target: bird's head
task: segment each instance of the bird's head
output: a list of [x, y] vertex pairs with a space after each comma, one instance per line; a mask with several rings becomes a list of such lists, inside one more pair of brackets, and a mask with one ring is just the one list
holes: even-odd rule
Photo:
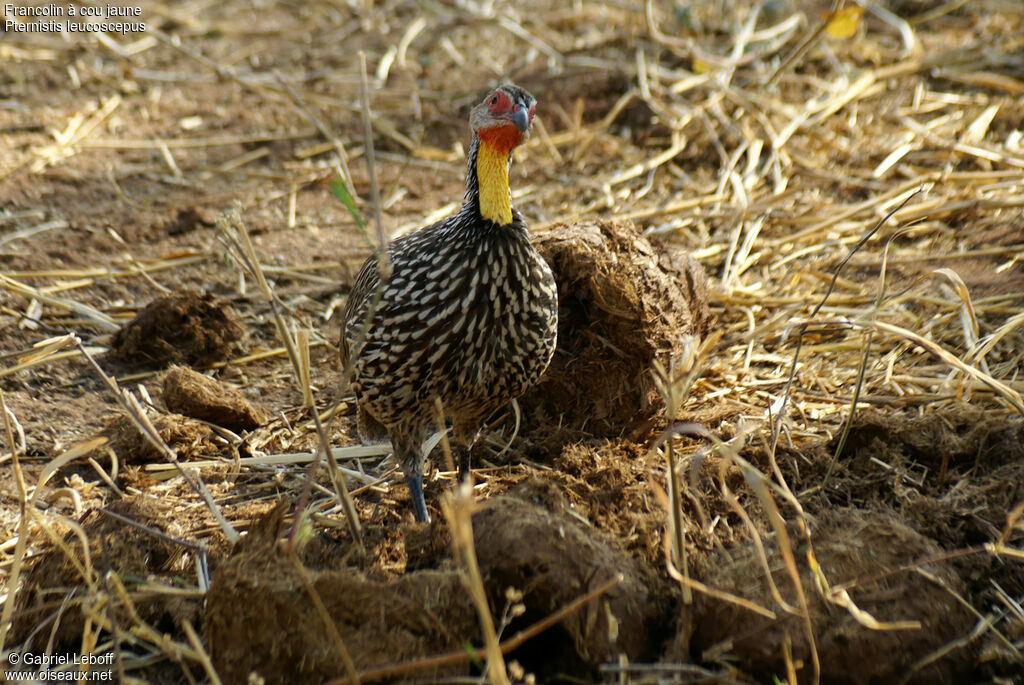
[[493, 91], [478, 105], [472, 111], [470, 119], [471, 128], [483, 142], [498, 150], [507, 152], [526, 141], [529, 136], [533, 120], [536, 102], [535, 98], [525, 90], [512, 84], [508, 84], [499, 87]]

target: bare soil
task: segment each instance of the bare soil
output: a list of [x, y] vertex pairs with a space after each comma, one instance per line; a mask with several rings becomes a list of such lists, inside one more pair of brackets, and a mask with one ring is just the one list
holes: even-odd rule
[[[355, 410], [338, 361], [338, 312], [375, 235], [360, 102], [359, 50], [366, 54], [384, 232], [407, 232], [461, 199], [467, 112], [493, 84], [511, 79], [538, 96], [539, 124], [512, 167], [513, 196], [560, 281], [559, 349], [544, 382], [491, 422], [474, 451], [472, 538], [487, 603], [513, 680], [541, 682], [1007, 683], [1024, 681], [1024, 325], [1024, 148], [1024, 10], [1014, 1], [882, 3], [906, 25], [868, 10], [850, 38], [816, 32], [830, 3], [692, 3], [579, 3], [570, 10], [543, 3], [206, 3], [141, 3], [148, 32], [121, 36], [6, 33], [0, 48], [0, 387], [8, 418], [0, 451], [0, 594], [11, 601], [3, 651], [116, 652], [115, 679], [143, 682], [321, 682], [339, 679], [456, 682], [484, 673], [484, 633], [460, 553], [441, 508], [456, 479], [436, 453], [424, 482], [433, 524], [414, 524], [408, 493], [387, 450], [356, 451]], [[361, 543], [354, 538], [327, 463], [308, 471], [318, 432], [274, 323], [274, 308], [310, 339], [311, 388], [360, 520]], [[218, 234], [218, 220], [236, 201], [276, 300], [272, 308]], [[178, 465], [146, 437], [76, 346], [45, 347], [72, 332], [103, 369], [134, 393]], [[358, 219], [329, 190], [337, 175], [347, 176]], [[666, 369], [679, 407], [671, 414], [652, 368]], [[69, 449], [98, 437], [88, 450], [50, 470]], [[858, 241], [895, 210], [880, 231], [844, 262]], [[242, 536], [232, 543], [213, 508]]]

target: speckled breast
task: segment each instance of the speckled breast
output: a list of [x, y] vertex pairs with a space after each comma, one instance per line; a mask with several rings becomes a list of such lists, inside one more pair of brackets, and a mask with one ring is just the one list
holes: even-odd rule
[[[557, 292], [550, 268], [529, 242], [526, 228], [519, 221], [507, 226], [489, 225], [428, 227], [393, 245], [391, 278], [386, 283], [355, 363], [353, 382], [361, 404], [380, 421], [386, 424], [433, 412], [433, 398], [440, 397], [448, 416], [457, 420], [480, 420], [536, 383], [550, 361], [556, 344]], [[354, 320], [365, 320], [365, 308]]]

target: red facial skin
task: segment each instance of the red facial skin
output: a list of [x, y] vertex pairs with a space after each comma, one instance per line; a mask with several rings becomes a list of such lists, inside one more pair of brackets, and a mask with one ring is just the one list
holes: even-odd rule
[[513, 106], [511, 101], [507, 94], [498, 90], [491, 97], [488, 103], [488, 109], [492, 115], [497, 118], [502, 116], [511, 112]]
[[[515, 124], [507, 118], [514, 112], [514, 106], [507, 94], [499, 91], [492, 95], [488, 102], [488, 110], [493, 117], [499, 121], [496, 125], [477, 130], [478, 135], [482, 141], [502, 151], [508, 151], [522, 143], [525, 137]], [[532, 121], [534, 113], [534, 107], [528, 111], [528, 120]]]

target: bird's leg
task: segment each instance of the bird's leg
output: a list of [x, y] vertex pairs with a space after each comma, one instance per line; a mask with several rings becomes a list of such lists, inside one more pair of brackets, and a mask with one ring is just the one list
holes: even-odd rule
[[471, 482], [471, 472], [470, 449], [466, 446], [459, 446], [458, 472], [459, 482]]
[[430, 523], [430, 517], [427, 511], [423, 490], [422, 477], [422, 473], [420, 469], [406, 473], [405, 479], [411, 495], [415, 517], [418, 522], [425, 523]]
[[423, 428], [416, 424], [398, 424], [388, 427], [392, 440], [392, 444], [404, 474], [411, 497], [416, 521], [423, 523], [429, 523], [430, 517], [427, 511], [423, 490], [423, 480], [422, 476], [425, 457], [422, 448]]
[[465, 426], [453, 425], [453, 441], [454, 447], [458, 454], [458, 476], [460, 482], [472, 482], [471, 475], [471, 449], [476, 438], [477, 432], [473, 430], [466, 430]]

